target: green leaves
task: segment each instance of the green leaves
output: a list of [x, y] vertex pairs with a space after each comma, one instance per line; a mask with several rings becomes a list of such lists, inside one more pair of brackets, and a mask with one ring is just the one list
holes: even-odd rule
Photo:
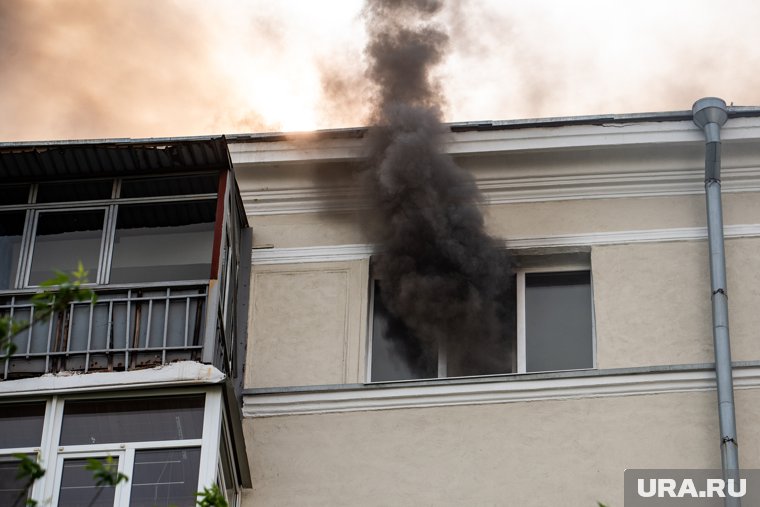
[[6, 315], [0, 317], [0, 359], [8, 360], [16, 351], [17, 347], [12, 341], [13, 337], [37, 323], [48, 319], [56, 312], [65, 310], [72, 302], [91, 301], [93, 304], [96, 300], [96, 294], [88, 288], [82, 286], [87, 283], [87, 272], [80, 261], [76, 270], [68, 274], [57, 270], [53, 278], [42, 283], [42, 291], [33, 295], [31, 299], [34, 309], [34, 317], [31, 322], [11, 318]]
[[198, 507], [228, 507], [228, 504], [222, 492], [216, 483], [210, 488], [206, 487], [200, 492], [196, 494]]
[[[17, 476], [18, 479], [25, 479], [25, 484], [21, 493], [16, 499], [13, 505], [18, 505], [20, 501], [24, 499], [30, 489], [36, 480], [45, 475], [45, 471], [36, 460], [25, 454], [17, 453], [12, 456], [19, 460]], [[25, 504], [29, 507], [35, 507], [39, 503], [32, 499], [26, 499]]]
[[105, 459], [87, 458], [88, 463], [85, 467], [85, 469], [92, 472], [97, 486], [115, 486], [123, 481], [125, 482], [129, 480], [128, 476], [118, 471], [118, 461], [115, 461], [112, 456], [108, 455]]

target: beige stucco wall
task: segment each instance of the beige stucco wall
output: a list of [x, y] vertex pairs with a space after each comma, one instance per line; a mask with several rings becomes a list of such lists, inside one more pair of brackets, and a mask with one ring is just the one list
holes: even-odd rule
[[[713, 353], [708, 256], [706, 240], [680, 242], [600, 246], [592, 248], [592, 259], [598, 368], [713, 362]], [[760, 311], [760, 257], [756, 253], [760, 247], [760, 238], [737, 238], [726, 241], [730, 328], [733, 360], [760, 360]]]
[[[618, 397], [328, 414], [248, 419], [244, 421], [254, 488], [246, 493], [243, 505], [313, 505], [350, 506], [395, 505], [554, 505], [588, 507], [600, 500], [616, 507], [623, 505], [623, 473], [626, 468], [720, 468], [720, 461], [714, 391]], [[760, 434], [756, 423], [760, 414], [760, 390], [743, 390], [736, 394], [742, 466], [750, 469], [760, 467]]]
[[[705, 226], [705, 213], [704, 196], [700, 195], [659, 197], [602, 199], [586, 199], [492, 205], [484, 208], [488, 229], [494, 236], [506, 239], [517, 237], [538, 237], [568, 234], [579, 234]], [[248, 216], [254, 234], [254, 246], [299, 247], [374, 243], [378, 236], [373, 233], [371, 212], [365, 211]], [[726, 193], [723, 198], [725, 224], [760, 224], [760, 193]]]
[[250, 387], [352, 383], [364, 375], [364, 347], [366, 332], [366, 298], [368, 279], [368, 260], [345, 262], [254, 266], [252, 275], [249, 344], [247, 351], [245, 386]]
[[[261, 387], [362, 382], [365, 377], [369, 260], [334, 263], [317, 262], [292, 265], [254, 265], [246, 387]], [[598, 368], [608, 368], [709, 362], [713, 361], [706, 240], [592, 246], [591, 250], [594, 290]], [[704, 204], [702, 195], [673, 197], [576, 200], [487, 206], [488, 227], [499, 237], [517, 237], [704, 226]], [[760, 238], [735, 238], [727, 240], [730, 317], [734, 360], [760, 360], [760, 311], [760, 256], [754, 255], [760, 246]], [[362, 212], [257, 216], [251, 220], [256, 243], [284, 247], [372, 243], [371, 228], [362, 226]], [[725, 224], [760, 224], [760, 194], [738, 193], [725, 195]]]

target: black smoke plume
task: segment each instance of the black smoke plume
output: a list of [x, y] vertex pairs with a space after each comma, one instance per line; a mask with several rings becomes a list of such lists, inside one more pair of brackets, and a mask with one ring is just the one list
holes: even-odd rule
[[480, 195], [472, 176], [457, 166], [451, 157], [443, 152], [441, 143], [448, 130], [442, 123], [442, 109], [445, 103], [439, 84], [432, 74], [435, 67], [446, 56], [448, 35], [433, 19], [443, 4], [437, 0], [367, 0], [364, 13], [369, 37], [366, 54], [369, 63], [367, 73], [375, 88], [373, 123], [369, 138], [369, 180], [384, 243], [384, 253], [375, 264], [384, 301], [388, 308], [411, 332], [398, 346], [434, 354], [440, 343], [446, 346], [449, 377], [510, 371], [513, 329], [511, 311], [512, 279], [508, 255], [486, 232], [479, 207]]

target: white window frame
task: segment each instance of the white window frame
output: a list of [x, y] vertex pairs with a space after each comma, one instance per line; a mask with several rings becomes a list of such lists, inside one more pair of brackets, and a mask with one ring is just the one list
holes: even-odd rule
[[[64, 460], [71, 459], [104, 458], [110, 456], [118, 459], [117, 471], [124, 474], [127, 469], [132, 469], [134, 456], [134, 451], [133, 449], [130, 457], [125, 449], [115, 449], [113, 450], [89, 451], [72, 451], [59, 453], [55, 462], [54, 475], [55, 480], [49, 482], [55, 482], [51, 505], [58, 505]], [[114, 502], [113, 507], [129, 506], [129, 492], [125, 493], [125, 488], [122, 482], [115, 487]], [[132, 463], [129, 463], [131, 457]], [[49, 469], [46, 474], [50, 473]]]
[[[200, 448], [200, 459], [197, 492], [213, 485], [217, 478], [218, 451], [220, 443], [223, 412], [222, 394], [220, 386], [178, 389], [174, 388], [146, 391], [100, 392], [55, 396], [47, 400], [42, 439], [40, 448], [2, 449], [2, 455], [11, 454], [15, 452], [37, 453], [41, 466], [47, 470], [46, 474], [36, 482], [32, 490], [31, 498], [43, 504], [49, 500], [53, 501], [50, 505], [56, 505], [59, 492], [63, 460], [69, 458], [103, 457], [109, 455], [119, 458], [119, 471], [129, 476], [130, 480], [117, 486], [114, 506], [128, 506], [130, 494], [135, 452], [140, 450], [163, 449]], [[115, 400], [133, 398], [182, 396], [190, 394], [205, 394], [202, 437], [197, 439], [151, 441], [59, 446], [65, 402], [92, 399]]]
[[[220, 446], [225, 446], [230, 450], [227, 454], [229, 468], [236, 482], [231, 485], [227, 485], [224, 475], [221, 451], [218, 455], [217, 462], [217, 483], [223, 495], [228, 503], [229, 507], [239, 507], [241, 500], [241, 494], [239, 482], [237, 479], [237, 471], [234, 462], [233, 453], [231, 452], [233, 448], [227, 416], [226, 412], [223, 412], [222, 423], [220, 434]], [[231, 486], [234, 490], [234, 497], [230, 498], [227, 494], [227, 486]]]
[[[52, 399], [31, 398], [17, 401], [21, 404], [39, 402], [45, 402], [45, 410], [43, 418], [43, 423], [42, 432], [40, 436], [40, 445], [29, 447], [5, 448], [0, 449], [0, 457], [7, 458], [13, 458], [13, 454], [22, 454], [35, 456], [37, 462], [42, 464], [43, 458], [43, 454], [42, 450], [46, 449], [49, 439], [47, 433], [52, 421]], [[42, 488], [42, 480], [36, 480], [32, 488], [29, 498], [36, 498], [35, 494], [39, 494]], [[10, 400], [9, 404], [16, 404]]]
[[[218, 200], [218, 190], [213, 193], [185, 194], [179, 195], [126, 198], [120, 197], [123, 180], [141, 179], [146, 176], [130, 177], [96, 178], [94, 179], [112, 179], [111, 197], [105, 199], [36, 203], [39, 183], [29, 183], [30, 187], [27, 203], [7, 205], [0, 205], [0, 211], [26, 211], [20, 247], [15, 279], [11, 281], [12, 286], [9, 291], [38, 288], [38, 286], [28, 284], [36, 239], [37, 223], [41, 212], [56, 212], [98, 210], [105, 210], [105, 215], [100, 247], [97, 272], [89, 274], [92, 280], [90, 286], [109, 285], [118, 207], [129, 204], [161, 204], [191, 201]], [[193, 171], [169, 176], [179, 178], [192, 175], [219, 173], [215, 171]], [[201, 282], [204, 280], [193, 280], [187, 282]]]
[[32, 285], [29, 280], [31, 272], [35, 249], [37, 245], [37, 232], [40, 214], [69, 212], [74, 211], [103, 211], [104, 215], [104, 219], [101, 234], [98, 258], [98, 265], [96, 269], [95, 278], [95, 282], [90, 282], [85, 285], [96, 285], [102, 283], [104, 266], [104, 261], [103, 256], [107, 232], [111, 218], [109, 206], [79, 206], [75, 207], [68, 207], [36, 209], [31, 211], [32, 216], [31, 221], [28, 250], [24, 259], [23, 272], [21, 281], [21, 285], [25, 288], [32, 288], [39, 287], [39, 285]]
[[[556, 273], [589, 272], [590, 277], [592, 341], [592, 365], [590, 369], [597, 369], [596, 336], [593, 284], [593, 272], [588, 264], [581, 263], [579, 264], [561, 264], [515, 269], [516, 281], [516, 320], [517, 324], [516, 361], [516, 374], [535, 373], [527, 371], [527, 363], [526, 344], [527, 340], [526, 331], [525, 282], [527, 273]], [[551, 370], [555, 371], [566, 371], [564, 370]], [[590, 368], [581, 368], [585, 370]]]
[[[515, 268], [514, 272], [516, 279], [516, 337], [515, 356], [513, 360], [513, 372], [506, 375], [533, 373], [527, 371], [526, 340], [525, 276], [528, 273], [554, 273], [589, 272], [590, 278], [591, 299], [592, 349], [592, 368], [582, 368], [582, 370], [597, 368], [597, 347], [595, 309], [593, 287], [593, 271], [589, 263], [585, 262], [548, 264], [539, 266]], [[370, 281], [368, 304], [369, 304], [367, 331], [366, 362], [365, 367], [367, 383], [388, 382], [386, 381], [372, 381], [372, 355], [373, 321], [375, 302], [375, 283], [378, 279], [371, 276]], [[431, 380], [447, 378], [446, 371], [446, 349], [445, 345], [439, 345], [438, 358], [437, 376], [429, 379], [407, 379], [395, 380], [391, 382], [409, 382], [421, 380]]]

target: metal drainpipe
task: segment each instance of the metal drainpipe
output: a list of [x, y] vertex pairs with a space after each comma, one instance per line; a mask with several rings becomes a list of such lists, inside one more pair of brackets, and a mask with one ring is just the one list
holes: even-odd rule
[[[705, 183], [712, 300], [713, 329], [714, 347], [721, 440], [721, 454], [724, 479], [737, 478], [739, 467], [733, 388], [728, 319], [728, 308], [720, 177], [721, 163], [721, 151], [720, 128], [727, 120], [727, 111], [725, 102], [719, 98], [709, 97], [695, 101], [692, 110], [694, 123], [705, 132], [706, 144], [705, 167]], [[740, 499], [727, 497], [725, 505], [740, 506]]]

